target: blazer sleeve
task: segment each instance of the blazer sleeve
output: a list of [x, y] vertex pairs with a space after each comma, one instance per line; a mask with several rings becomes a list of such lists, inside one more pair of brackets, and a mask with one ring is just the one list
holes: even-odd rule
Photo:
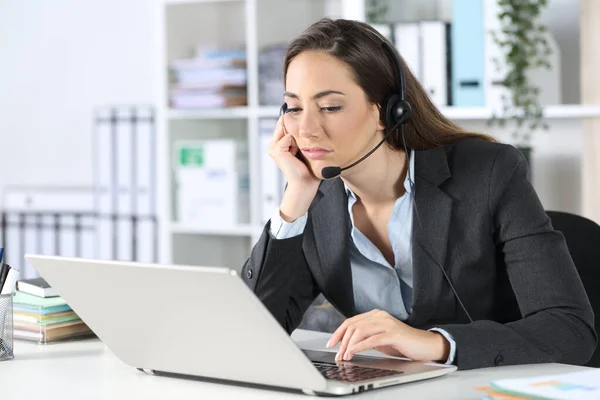
[[257, 296], [283, 328], [290, 334], [298, 327], [305, 312], [318, 295], [319, 291], [308, 266], [302, 248], [304, 233], [290, 238], [276, 239], [270, 232], [270, 221], [265, 227], [260, 238], [253, 248], [250, 256], [243, 266], [241, 274], [244, 281]]
[[503, 146], [496, 155], [492, 169], [489, 190], [489, 209], [494, 229], [494, 238], [498, 257], [503, 260], [522, 315], [522, 320], [503, 324], [483, 319], [465, 325], [453, 324], [438, 326], [450, 333], [456, 343], [456, 362], [459, 369], [468, 369], [501, 365], [554, 362], [584, 365], [591, 357], [597, 345], [597, 334], [594, 328], [594, 315], [581, 281], [570, 255], [563, 235], [555, 230], [529, 180], [527, 163], [520, 151], [511, 146]]

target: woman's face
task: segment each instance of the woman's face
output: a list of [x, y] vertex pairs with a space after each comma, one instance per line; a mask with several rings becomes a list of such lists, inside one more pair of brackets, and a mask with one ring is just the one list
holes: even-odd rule
[[296, 56], [291, 62], [288, 68], [285, 85], [286, 89], [285, 98], [288, 108], [284, 118], [284, 124], [287, 132], [293, 136], [302, 154], [307, 161], [315, 176], [322, 178], [321, 169], [328, 166], [346, 166], [366, 154], [381, 138], [383, 127], [379, 119], [379, 112], [377, 106], [369, 102], [364, 91], [354, 80], [352, 70], [344, 63], [333, 56], [323, 52], [305, 51]]

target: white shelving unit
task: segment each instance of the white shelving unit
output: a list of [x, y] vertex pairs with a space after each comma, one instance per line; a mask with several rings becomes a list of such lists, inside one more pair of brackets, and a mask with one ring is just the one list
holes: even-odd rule
[[[263, 229], [260, 222], [260, 153], [265, 150], [259, 148], [259, 123], [261, 118], [278, 118], [279, 105], [264, 106], [259, 103], [258, 54], [263, 47], [279, 43], [286, 43], [315, 21], [324, 16], [364, 20], [365, 8], [363, 0], [159, 0], [157, 17], [160, 30], [157, 71], [161, 77], [157, 89], [161, 99], [158, 111], [159, 197], [160, 261], [164, 263], [182, 263], [198, 265], [217, 265], [240, 269]], [[250, 193], [250, 220], [248, 224], [229, 227], [197, 227], [175, 220], [175, 189], [171, 155], [173, 142], [178, 139], [198, 139], [212, 137], [233, 137], [247, 140], [249, 148]], [[244, 46], [247, 56], [248, 106], [223, 109], [191, 110], [173, 110], [168, 108], [168, 64], [174, 59], [190, 57], [197, 45], [228, 46]], [[551, 120], [577, 120], [600, 116], [600, 105], [554, 105], [545, 107], [545, 114]], [[472, 108], [444, 107], [440, 111], [454, 121], [483, 121], [491, 117], [494, 111], [489, 108]]]
[[[260, 171], [259, 124], [261, 118], [277, 118], [279, 105], [263, 106], [259, 105], [258, 56], [260, 48], [275, 44], [285, 44], [313, 22], [324, 16], [364, 19], [364, 7], [360, 1], [346, 0], [160, 0], [157, 15], [160, 36], [160, 47], [156, 71], [162, 78], [157, 89], [160, 96], [160, 104], [158, 112], [159, 193], [160, 261], [164, 263], [182, 263], [200, 265], [217, 265], [240, 269], [262, 231], [260, 223]], [[250, 196], [250, 223], [236, 226], [217, 226], [205, 227], [191, 226], [183, 221], [175, 221], [176, 190], [171, 158], [173, 141], [180, 139], [201, 139], [215, 137], [233, 137], [247, 141], [249, 148]], [[196, 46], [230, 47], [241, 46], [245, 48], [247, 58], [248, 106], [222, 109], [180, 110], [168, 109], [168, 67], [170, 62], [176, 59], [191, 57]], [[294, 8], [293, 17], [290, 13], [290, 6]], [[277, 18], [288, 15], [284, 21]]]

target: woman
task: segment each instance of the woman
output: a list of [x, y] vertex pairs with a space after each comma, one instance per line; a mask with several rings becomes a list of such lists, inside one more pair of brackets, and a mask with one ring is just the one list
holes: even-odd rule
[[[525, 363], [556, 362], [583, 364], [590, 358], [598, 341], [593, 326], [593, 313], [561, 233], [555, 232], [529, 180], [526, 162], [518, 150], [483, 135], [465, 133], [438, 111], [400, 57], [398, 68], [382, 43], [386, 40], [368, 25], [355, 21], [324, 19], [312, 25], [290, 44], [285, 60], [285, 112], [278, 122], [268, 151], [284, 174], [288, 184], [279, 208], [270, 220], [242, 271], [245, 281], [285, 329], [291, 334], [312, 302], [321, 292], [347, 319], [333, 334], [327, 346], [341, 345], [335, 359], [350, 360], [357, 352], [370, 349], [415, 360], [454, 363], [461, 369]], [[406, 98], [413, 111], [400, 127], [391, 124], [386, 106], [390, 95], [401, 92], [402, 83], [399, 68], [405, 73]], [[324, 168], [350, 165], [374, 149], [383, 139], [386, 143], [356, 165], [333, 178]]]

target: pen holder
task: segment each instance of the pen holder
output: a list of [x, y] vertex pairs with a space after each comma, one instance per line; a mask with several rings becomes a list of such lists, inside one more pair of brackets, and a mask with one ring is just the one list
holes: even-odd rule
[[0, 295], [0, 361], [12, 359], [14, 358], [13, 351], [14, 342], [13, 333], [13, 295], [11, 292], [10, 294]]

